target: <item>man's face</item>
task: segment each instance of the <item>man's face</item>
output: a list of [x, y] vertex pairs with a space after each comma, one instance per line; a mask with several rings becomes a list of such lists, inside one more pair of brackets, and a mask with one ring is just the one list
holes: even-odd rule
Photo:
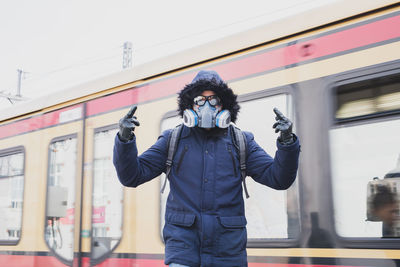
[[398, 218], [396, 218], [397, 210], [397, 205], [394, 203], [389, 204], [385, 205], [376, 211], [376, 215], [384, 222], [390, 225]]
[[[219, 112], [222, 108], [222, 106], [219, 99], [215, 93], [216, 92], [209, 90], [205, 90], [207, 91], [203, 91], [200, 96], [205, 97], [205, 100], [203, 97], [203, 99], [196, 97], [195, 96], [195, 100], [197, 99], [200, 100], [204, 100], [208, 101], [211, 106], [215, 106], [215, 107]], [[204, 101], [200, 101], [197, 103], [201, 103], [202, 105], [197, 105], [195, 102], [193, 105], [193, 110], [198, 110], [199, 107], [203, 105], [205, 104], [205, 102]], [[216, 105], [213, 105], [215, 101]], [[215, 96], [215, 98], [213, 97], [210, 96]], [[193, 101], [196, 102], [197, 102], [197, 101]], [[204, 102], [204, 104], [202, 103]]]

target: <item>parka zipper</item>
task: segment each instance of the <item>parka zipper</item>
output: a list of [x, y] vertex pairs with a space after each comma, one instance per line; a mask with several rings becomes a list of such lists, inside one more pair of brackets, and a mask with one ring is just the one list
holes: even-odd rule
[[228, 150], [231, 156], [232, 161], [234, 169], [234, 175], [237, 176], [237, 171], [235, 162], [231, 147], [228, 147]]
[[176, 172], [178, 173], [182, 162], [184, 157], [184, 156], [188, 149], [188, 147], [189, 146], [185, 145], [184, 149], [181, 155], [177, 164], [177, 167]]

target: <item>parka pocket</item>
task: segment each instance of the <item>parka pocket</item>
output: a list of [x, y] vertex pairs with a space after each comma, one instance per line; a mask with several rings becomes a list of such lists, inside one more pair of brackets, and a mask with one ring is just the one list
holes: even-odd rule
[[167, 249], [176, 248], [184, 249], [189, 248], [195, 239], [196, 235], [194, 227], [195, 219], [196, 218], [194, 214], [171, 212], [167, 212], [165, 219], [165, 225], [163, 231], [163, 235], [165, 243]]
[[245, 251], [246, 247], [247, 239], [247, 235], [246, 226], [247, 222], [245, 216], [230, 216], [228, 217], [219, 217], [219, 223], [220, 223], [218, 236], [217, 239], [217, 244], [218, 256], [222, 257], [237, 256]]
[[189, 227], [193, 225], [195, 220], [195, 216], [194, 214], [184, 213], [168, 212], [166, 215], [166, 220], [167, 222], [175, 225]]

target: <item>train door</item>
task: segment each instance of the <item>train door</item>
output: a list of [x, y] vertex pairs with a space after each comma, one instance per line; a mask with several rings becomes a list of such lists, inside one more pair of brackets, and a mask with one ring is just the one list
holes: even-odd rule
[[[90, 266], [113, 265], [111, 254], [118, 245], [122, 236], [122, 227], [123, 187], [119, 182], [112, 161], [112, 152], [114, 140], [117, 130], [116, 124], [99, 128], [92, 125], [98, 125], [99, 117], [86, 119], [83, 110], [86, 106], [82, 104], [81, 109], [82, 115], [80, 120], [68, 126], [58, 126], [51, 130], [51, 136], [56, 136], [50, 142], [48, 156], [47, 194], [46, 200], [45, 223], [45, 240], [51, 255], [56, 257], [62, 266]], [[59, 135], [61, 131], [65, 135]]]
[[[95, 116], [86, 118], [85, 125], [84, 156], [82, 190], [82, 210], [81, 215], [79, 260], [76, 266], [113, 266], [118, 264], [112, 261], [118, 260], [111, 255], [117, 247], [122, 237], [123, 208], [124, 194], [123, 186], [119, 182], [112, 161], [112, 153], [115, 136], [117, 132], [117, 125], [113, 124], [103, 127], [98, 127], [98, 125], [103, 125], [108, 121], [102, 116]], [[110, 121], [115, 122], [111, 118]]]
[[49, 255], [47, 264], [53, 266], [80, 266], [81, 250], [81, 241], [80, 236], [81, 228], [82, 186], [83, 182], [82, 175], [82, 164], [85, 129], [84, 128], [84, 105], [77, 105], [46, 114], [42, 117], [51, 116], [58, 123], [44, 130], [41, 135], [42, 143], [47, 145], [47, 164], [46, 181], [44, 184], [46, 188], [44, 202], [45, 207], [44, 216], [44, 226], [43, 233], [45, 243], [49, 251]]

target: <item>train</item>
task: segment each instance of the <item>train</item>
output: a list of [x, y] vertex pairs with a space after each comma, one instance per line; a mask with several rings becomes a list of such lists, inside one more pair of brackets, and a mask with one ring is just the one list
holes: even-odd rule
[[[294, 122], [294, 131], [302, 142], [297, 180], [288, 190], [278, 191], [256, 184], [251, 178], [246, 179], [250, 198], [245, 200], [248, 237], [247, 250], [249, 267], [286, 266], [400, 266], [400, 216], [399, 212], [400, 170], [400, 3], [388, 0], [338, 0], [286, 17], [116, 73], [2, 110], [0, 116], [0, 266], [14, 267], [49, 266], [97, 266], [101, 267], [124, 266], [164, 266], [164, 248], [162, 232], [168, 185], [165, 194], [160, 194], [164, 175], [136, 188], [125, 188], [119, 183], [112, 161], [114, 139], [118, 129], [118, 122], [134, 104], [139, 105], [136, 114], [142, 124], [135, 131], [139, 153], [150, 147], [163, 130], [176, 126], [181, 122], [177, 109], [177, 93], [201, 70], [215, 70], [237, 94], [241, 108], [236, 125], [242, 129], [253, 132], [257, 143], [273, 156], [276, 150], [276, 135], [271, 127], [274, 121], [273, 108], [277, 107]], [[392, 222], [371, 215], [373, 198], [378, 186], [387, 186], [395, 199], [390, 211]]]

